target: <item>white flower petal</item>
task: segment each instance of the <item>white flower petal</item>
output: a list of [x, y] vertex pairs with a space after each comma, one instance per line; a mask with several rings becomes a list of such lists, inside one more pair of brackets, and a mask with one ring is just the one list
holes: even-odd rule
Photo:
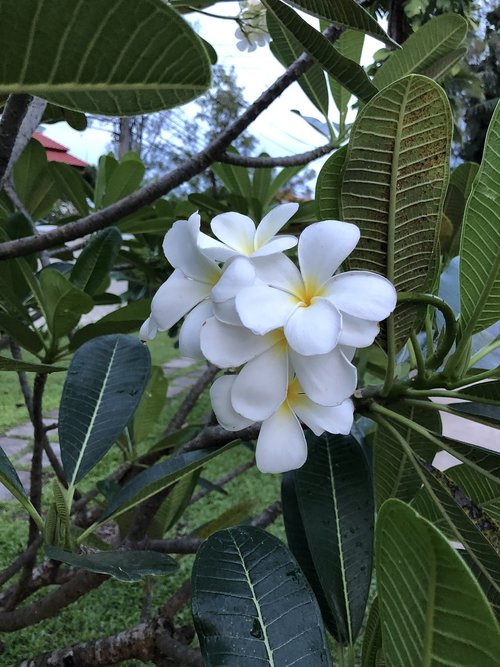
[[328, 354], [315, 356], [304, 356], [297, 354], [292, 350], [289, 351], [290, 361], [304, 392], [311, 400], [320, 405], [327, 406], [337, 405], [352, 395], [356, 388], [357, 380], [357, 370], [347, 359], [338, 347]]
[[262, 220], [258, 226], [255, 235], [255, 250], [261, 248], [269, 242], [297, 211], [300, 206], [296, 203], [286, 203], [288, 204], [279, 205], [270, 211]]
[[186, 278], [184, 274], [179, 270], [175, 270], [167, 280], [160, 287], [153, 298], [151, 306], [152, 316], [156, 322], [159, 330], [163, 331], [169, 329], [180, 319], [196, 305], [206, 298], [210, 293], [211, 286], [207, 284]]
[[271, 256], [253, 257], [252, 262], [256, 270], [257, 276], [261, 281], [269, 286], [275, 287], [293, 293], [300, 294], [303, 289], [303, 282], [299, 271], [291, 259], [282, 254], [277, 254]]
[[251, 261], [245, 257], [237, 257], [228, 264], [219, 280], [212, 290], [211, 295], [213, 301], [219, 303], [223, 302], [229, 299], [233, 299], [242, 288], [252, 285], [255, 281], [256, 273]]
[[203, 325], [200, 338], [202, 351], [205, 357], [214, 364], [222, 368], [228, 368], [240, 366], [269, 348], [277, 342], [275, 335], [259, 336], [254, 334], [246, 328], [228, 325], [218, 321], [215, 317], [210, 319]]
[[222, 426], [227, 430], [234, 431], [242, 429], [254, 423], [251, 420], [247, 419], [236, 412], [232, 406], [231, 401], [231, 390], [236, 376], [226, 375], [216, 379], [210, 390], [210, 396], [212, 407], [219, 423]]
[[297, 305], [297, 299], [288, 293], [265, 285], [256, 285], [241, 290], [236, 297], [236, 309], [244, 325], [255, 333], [262, 335], [283, 326]]
[[391, 282], [381, 275], [366, 271], [350, 271], [335, 276], [329, 281], [326, 287], [325, 297], [335, 304], [339, 310], [355, 317], [380, 322], [388, 317], [395, 307], [397, 298], [395, 289]]
[[265, 245], [258, 249], [252, 254], [252, 258], [273, 255], [280, 253], [293, 247], [297, 244], [297, 237], [286, 235], [280, 235], [271, 240]]
[[240, 253], [246, 255], [251, 255], [254, 249], [255, 224], [249, 217], [235, 212], [227, 212], [219, 215], [212, 219], [211, 226], [212, 231], [221, 241]]
[[187, 316], [179, 331], [179, 350], [183, 356], [195, 359], [204, 359], [200, 346], [200, 336], [202, 327], [206, 320], [213, 316], [213, 308], [210, 301], [206, 300], [196, 306]]
[[343, 401], [340, 405], [334, 406], [322, 406], [312, 401], [305, 396], [299, 397], [295, 401], [291, 402], [291, 407], [304, 424], [305, 423], [318, 437], [325, 431], [334, 434], [341, 434], [345, 435], [349, 434], [352, 427], [354, 406], [350, 399]]
[[287, 346], [282, 343], [279, 343], [248, 362], [239, 373], [234, 383], [231, 395], [232, 405], [237, 412], [254, 421], [263, 421], [275, 413], [286, 398], [288, 383], [288, 361]]
[[220, 303], [213, 302], [213, 309], [215, 317], [221, 322], [232, 326], [243, 327], [243, 324], [237, 312], [234, 298]]
[[304, 464], [307, 458], [307, 445], [302, 428], [297, 418], [285, 402], [278, 411], [271, 417], [263, 422], [257, 442], [256, 453], [256, 463], [259, 470], [264, 473], [280, 473], [299, 468]]
[[[340, 313], [329, 301], [321, 298], [315, 298], [309, 307], [297, 307], [287, 320], [284, 329], [286, 338], [291, 348], [302, 355], [314, 355], [325, 354], [331, 351], [337, 343], [341, 329], [342, 321]], [[240, 317], [245, 322], [240, 311]], [[238, 301], [237, 306], [239, 312]]]
[[306, 285], [315, 291], [319, 288], [329, 279], [355, 247], [359, 241], [360, 233], [359, 228], [353, 224], [332, 220], [328, 220], [308, 225], [301, 234], [298, 246], [298, 257], [302, 276]]
[[187, 220], [177, 220], [166, 234], [163, 244], [163, 248], [166, 258], [174, 268], [179, 269], [187, 276], [196, 280], [213, 284], [217, 281], [220, 274], [220, 270], [216, 263], [204, 255], [197, 245], [199, 231], [200, 219], [198, 214], [194, 214]]
[[197, 244], [204, 255], [209, 258], [214, 260], [223, 262], [232, 257], [238, 256], [237, 252], [226, 245], [202, 232], [198, 234]]
[[[338, 346], [340, 350], [344, 355], [349, 362], [351, 362], [354, 357], [356, 352], [356, 348], [351, 346], [345, 345], [340, 345], [340, 342]], [[343, 324], [344, 322], [344, 317], [343, 319]]]
[[142, 341], [154, 340], [158, 331], [158, 327], [156, 321], [150, 315], [142, 325], [140, 329], [139, 336]]
[[338, 344], [350, 346], [357, 348], [361, 348], [370, 346], [379, 332], [379, 324], [375, 321], [366, 320], [351, 316], [342, 312], [342, 328]]

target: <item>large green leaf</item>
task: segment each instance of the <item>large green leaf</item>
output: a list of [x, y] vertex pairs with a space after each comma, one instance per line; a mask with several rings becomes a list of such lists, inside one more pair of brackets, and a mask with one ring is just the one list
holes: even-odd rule
[[81, 480], [96, 464], [110, 448], [128, 423], [140, 399], [150, 373], [150, 358], [148, 349], [134, 338], [120, 334], [100, 337], [85, 344], [73, 356], [62, 393], [59, 417], [59, 436], [63, 466], [67, 481], [73, 485]]
[[107, 277], [112, 268], [121, 246], [122, 238], [119, 230], [115, 227], [110, 227], [99, 232], [92, 236], [83, 250], [78, 257], [71, 272], [70, 279], [75, 286], [89, 294], [93, 295], [99, 288]]
[[318, 605], [303, 574], [290, 553], [278, 539], [257, 528], [243, 526], [224, 530], [213, 535], [198, 550], [192, 574], [193, 598], [193, 616], [205, 666], [236, 665], [240, 667], [290, 665], [295, 664], [310, 667], [330, 667], [331, 663]]
[[[423, 25], [405, 41], [401, 49], [390, 56], [377, 71], [373, 79], [374, 85], [380, 90], [407, 75], [414, 73], [430, 74], [430, 68], [452, 52], [459, 48], [466, 36], [468, 27], [467, 21], [458, 14], [445, 14], [434, 18]], [[441, 65], [439, 72], [443, 69]]]
[[490, 517], [500, 525], [500, 478], [495, 482], [466, 465], [458, 465], [446, 470], [446, 476], [454, 482], [460, 490], [478, 506]]
[[[420, 291], [426, 289], [432, 258], [437, 242], [448, 175], [451, 132], [451, 114], [447, 99], [442, 88], [429, 79], [418, 75], [411, 75], [385, 88], [360, 111], [352, 129], [344, 170], [341, 194], [341, 219], [359, 225], [362, 238], [349, 258], [349, 268], [375, 271], [386, 276], [395, 286], [398, 291]], [[419, 305], [401, 304], [389, 320], [387, 326], [387, 335], [394, 340], [396, 348], [401, 347], [408, 337], [419, 314]]]
[[382, 648], [382, 641], [380, 615], [378, 597], [375, 597], [372, 601], [364, 632], [362, 648], [362, 658], [361, 667], [378, 667], [377, 658]]
[[[392, 434], [390, 430], [379, 424], [374, 441], [374, 489], [377, 507], [381, 507], [388, 498], [395, 497], [408, 502], [414, 497], [421, 485], [421, 479], [399, 442]], [[408, 406], [404, 404], [395, 404], [392, 409], [407, 418], [437, 433], [441, 433], [441, 420], [438, 412], [415, 406]], [[402, 424], [393, 425], [411, 448], [413, 452], [430, 463], [439, 449], [422, 435]]]
[[129, 582], [139, 580], [147, 576], [163, 576], [172, 572], [177, 569], [178, 565], [177, 561], [167, 554], [150, 551], [115, 550], [77, 554], [66, 551], [54, 546], [45, 545], [45, 553], [48, 558], [66, 563], [74, 567], [102, 574], [107, 574], [121, 581]]
[[[2, 448], [0, 446], [0, 484], [4, 485], [33, 518], [37, 515], [36, 511], [32, 505], [28, 496], [14, 467]], [[39, 522], [43, 525], [41, 518], [37, 516]], [[40, 524], [38, 528], [42, 528]]]
[[50, 373], [68, 370], [64, 367], [54, 366], [53, 365], [32, 363], [14, 359], [7, 357], [0, 356], [0, 371], [30, 372], [43, 373]]
[[498, 184], [500, 180], [500, 101], [493, 114], [486, 138], [482, 162], [467, 202], [463, 220], [460, 251], [460, 300], [461, 308], [460, 323], [462, 331], [467, 330], [472, 334], [483, 330], [500, 319], [500, 198], [498, 194]]
[[[61, 195], [57, 184], [52, 175], [52, 166], [48, 163], [45, 150], [39, 142], [31, 139], [15, 164], [12, 173], [16, 193], [26, 209], [34, 220], [44, 217], [50, 212], [55, 202]], [[1, 24], [2, 6], [0, 3], [0, 35], [3, 27]]]
[[368, 100], [376, 93], [376, 89], [372, 84], [361, 66], [340, 54], [328, 40], [318, 31], [312, 27], [287, 5], [279, 0], [264, 0], [263, 3], [271, 14], [282, 23], [285, 28], [302, 46], [305, 51], [321, 65], [326, 72], [357, 97], [364, 101]]
[[89, 208], [87, 198], [90, 193], [86, 192], [89, 188], [87, 183], [74, 167], [61, 163], [51, 163], [51, 174], [55, 180], [58, 186], [61, 198], [71, 202], [75, 207], [80, 215], [84, 216], [88, 214]]
[[453, 234], [448, 252], [448, 257], [454, 257], [459, 254], [460, 234], [466, 203], [468, 198], [475, 178], [479, 169], [479, 165], [472, 162], [461, 163], [451, 174], [444, 205], [444, 212], [453, 225]]
[[337, 631], [336, 638], [343, 643], [353, 643], [361, 627], [371, 582], [374, 511], [374, 504], [371, 474], [364, 450], [352, 436], [337, 436], [325, 435], [317, 437], [310, 433], [307, 437], [309, 454], [306, 464], [295, 472], [296, 492], [309, 547], [322, 588], [336, 622]]
[[201, 469], [197, 469], [181, 478], [175, 483], [155, 515], [148, 532], [148, 537], [162, 539], [168, 531], [174, 527], [190, 503], [193, 494], [201, 473]]
[[10, 54], [8, 66], [4, 67], [0, 79], [0, 94], [25, 92], [40, 96], [55, 104], [92, 113], [119, 116], [147, 113], [183, 104], [204, 92], [210, 86], [210, 62], [206, 51], [200, 40], [178, 13], [161, 0], [121, 0], [111, 3], [105, 0], [0, 0], [0, 41], [4, 51]]
[[496, 428], [500, 428], [500, 405], [493, 405], [476, 402], [466, 402], [464, 403], [456, 403], [451, 406], [454, 412], [462, 416], [470, 419]]
[[153, 366], [150, 378], [134, 416], [133, 423], [133, 433], [135, 442], [139, 443], [146, 439], [150, 432], [157, 426], [160, 415], [166, 403], [166, 397], [168, 386], [168, 380], [161, 366]]
[[39, 278], [41, 291], [48, 327], [54, 337], [59, 338], [67, 334], [76, 327], [82, 314], [89, 312], [94, 305], [91, 297], [83, 291], [74, 286], [70, 281], [57, 270], [48, 267], [41, 272]]
[[[364, 41], [364, 34], [353, 30], [347, 30], [341, 34], [335, 43], [335, 48], [344, 56], [356, 63], [360, 62]], [[335, 80], [330, 77], [330, 86], [333, 98], [342, 119], [347, 114], [348, 106], [351, 96], [350, 92], [348, 91]]]
[[196, 470], [212, 459], [233, 447], [238, 441], [236, 440], [222, 447], [202, 449], [173, 456], [144, 470], [124, 485], [110, 500], [108, 506], [100, 518], [100, 522], [120, 515], [153, 495], [164, 488]]
[[494, 482], [500, 478], [500, 453], [494, 451], [490, 449], [483, 448], [477, 445], [473, 445], [449, 438], [441, 436], [441, 441], [446, 447], [446, 451], [460, 460], [482, 473]]
[[[272, 13], [267, 16], [267, 25], [272, 41], [272, 52], [276, 56], [283, 66], [287, 67], [303, 53], [303, 48], [299, 42], [288, 32], [282, 24]], [[328, 117], [328, 109], [329, 101], [325, 75], [322, 69], [319, 65], [315, 64], [305, 72], [297, 81], [309, 99], [324, 116]]]
[[289, 4], [307, 13], [325, 20], [345, 28], [351, 28], [367, 34], [385, 43], [390, 46], [398, 46], [385, 32], [377, 22], [375, 18], [366, 11], [354, 0], [286, 0]]
[[130, 153], [122, 158], [107, 181], [106, 186], [106, 190], [101, 202], [101, 206], [105, 207], [117, 201], [130, 194], [139, 188], [144, 177], [145, 169], [145, 165], [135, 153]]
[[318, 176], [315, 197], [316, 203], [321, 219], [332, 219], [336, 220], [340, 219], [340, 199], [341, 193], [342, 171], [345, 161], [347, 147], [342, 147], [329, 157], [323, 166]]
[[456, 667], [495, 667], [500, 653], [500, 638], [495, 618], [479, 586], [462, 560], [439, 531], [399, 500], [392, 499], [386, 502], [379, 513], [376, 532], [377, 581], [384, 652], [388, 664], [392, 667], [419, 667], [435, 665], [452, 665]]
[[25, 349], [36, 355], [42, 347], [42, 339], [29, 327], [18, 319], [11, 316], [3, 312], [0, 312], [0, 331], [4, 332], [16, 341]]

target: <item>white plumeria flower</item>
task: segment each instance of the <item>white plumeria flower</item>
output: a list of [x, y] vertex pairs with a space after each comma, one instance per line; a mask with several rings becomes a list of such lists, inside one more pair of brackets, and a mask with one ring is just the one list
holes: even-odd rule
[[[299, 419], [308, 426], [318, 436], [325, 432], [347, 435], [352, 427], [354, 406], [350, 399], [345, 400], [339, 405], [327, 407], [316, 404], [303, 393], [297, 379], [293, 379], [288, 386], [286, 397], [275, 413], [263, 421], [257, 441], [256, 454], [256, 463], [259, 470], [265, 473], [281, 473], [301, 467], [307, 459], [307, 444]], [[212, 406], [220, 424], [228, 430], [239, 430], [253, 424], [252, 420], [241, 415], [235, 410], [232, 397], [234, 384], [237, 380], [237, 376], [222, 376], [215, 381], [210, 391]]]
[[273, 258], [274, 262], [258, 260], [254, 263], [257, 269], [257, 276], [266, 284], [256, 285], [242, 289], [236, 297], [236, 308], [242, 323], [256, 334], [263, 335], [275, 329], [283, 327], [288, 344], [297, 353], [304, 356], [324, 355], [333, 351], [338, 344], [354, 347], [366, 347], [373, 342], [379, 330], [378, 322], [387, 318], [396, 306], [396, 292], [392, 284], [384, 277], [368, 271], [351, 271], [333, 275], [355, 247], [360, 237], [359, 228], [353, 224], [330, 220], [311, 224], [301, 233], [298, 246], [299, 271], [293, 262], [283, 255]]
[[202, 354], [210, 361], [221, 368], [243, 367], [232, 386], [232, 403], [237, 412], [254, 421], [262, 421], [272, 415], [285, 400], [290, 370], [296, 374], [307, 396], [316, 403], [325, 406], [332, 406], [340, 403], [353, 394], [357, 381], [357, 371], [351, 362], [355, 349], [339, 346], [327, 355], [299, 355], [288, 347], [282, 328], [263, 335], [257, 335], [245, 328], [225, 324], [214, 318], [209, 318], [203, 326], [200, 337]]
[[298, 204], [294, 203], [278, 205], [267, 214], [256, 228], [254, 223], [248, 216], [235, 212], [224, 213], [214, 217], [211, 223], [211, 228], [218, 241], [203, 233], [198, 234], [198, 245], [208, 257], [221, 261], [225, 261], [238, 256], [253, 258], [275, 255], [291, 248], [297, 244], [297, 239], [291, 235], [276, 235], [295, 213], [298, 209]]
[[[182, 355], [194, 358], [203, 358], [200, 349], [200, 331], [203, 324], [208, 318], [214, 315], [214, 310], [219, 310], [236, 323], [240, 322], [235, 310], [234, 300], [237, 287], [252, 285], [255, 279], [255, 272], [249, 261], [243, 258], [236, 258], [224, 273], [216, 262], [203, 254], [197, 244], [200, 228], [200, 217], [196, 212], [187, 220], [178, 220], [166, 234], [163, 244], [163, 249], [166, 257], [175, 270], [154, 296], [151, 306], [151, 315], [141, 327], [140, 336], [143, 340], [152, 340], [158, 331], [168, 330], [183, 317], [187, 315], [179, 334], [179, 345]], [[218, 286], [218, 301], [214, 305], [210, 298], [214, 286]]]
[[270, 41], [270, 37], [266, 20], [266, 9], [259, 0], [248, 0], [250, 2], [240, 3], [241, 10], [240, 15], [241, 22], [235, 33], [238, 40], [236, 45], [238, 50], [252, 52], [256, 50], [257, 46], [264, 46]]

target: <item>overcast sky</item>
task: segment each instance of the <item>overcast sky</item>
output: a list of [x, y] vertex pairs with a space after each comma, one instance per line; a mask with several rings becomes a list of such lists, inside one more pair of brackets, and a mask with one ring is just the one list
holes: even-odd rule
[[[323, 144], [325, 139], [290, 110], [297, 109], [306, 115], [314, 116], [321, 120], [320, 114], [309, 101], [297, 84], [292, 84], [250, 127], [250, 131], [259, 138], [261, 149], [274, 156], [299, 153]], [[234, 66], [238, 84], [244, 88], [246, 101], [252, 102], [284, 71], [282, 67], [272, 55], [268, 47], [258, 48], [253, 52], [240, 52], [235, 48], [236, 40], [234, 34], [237, 24], [227, 20], [216, 19], [194, 13], [189, 16], [191, 22], [196, 22], [199, 34], [212, 44], [217, 52], [219, 62], [227, 67]], [[67, 146], [74, 155], [90, 163], [94, 164], [110, 142], [110, 134], [103, 130], [91, 129], [81, 132], [73, 131], [65, 122], [46, 126], [45, 134]], [[229, 16], [237, 14], [238, 3], [218, 3], [210, 8], [210, 12]], [[362, 62], [370, 62], [372, 53], [384, 45], [368, 36], [365, 40]], [[336, 122], [335, 113], [331, 112], [331, 120]], [[304, 16], [308, 21], [313, 22], [312, 18]], [[185, 107], [189, 112], [189, 104]]]

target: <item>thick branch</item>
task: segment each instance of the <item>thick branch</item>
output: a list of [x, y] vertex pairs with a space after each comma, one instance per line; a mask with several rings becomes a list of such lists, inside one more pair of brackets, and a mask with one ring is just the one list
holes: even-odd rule
[[27, 94], [11, 94], [5, 105], [0, 123], [0, 188], [2, 183], [11, 159], [12, 154], [21, 125], [32, 100], [32, 96]]
[[323, 146], [303, 153], [290, 156], [274, 157], [254, 157], [225, 152], [218, 160], [221, 162], [249, 168], [263, 168], [284, 167], [304, 165], [325, 155], [331, 152], [334, 148], [330, 143]]
[[[206, 148], [187, 160], [177, 168], [168, 173], [154, 182], [144, 186], [127, 197], [111, 205], [80, 220], [63, 225], [38, 237], [32, 236], [0, 244], [0, 259], [22, 256], [80, 238], [88, 234], [110, 226], [120, 219], [153, 202], [170, 191], [203, 171], [211, 164], [219, 160], [229, 146], [290, 84], [294, 82], [312, 66], [314, 60], [306, 54], [302, 54], [243, 114], [224, 131]], [[340, 35], [340, 31], [332, 25], [325, 30], [325, 36], [333, 41]]]

